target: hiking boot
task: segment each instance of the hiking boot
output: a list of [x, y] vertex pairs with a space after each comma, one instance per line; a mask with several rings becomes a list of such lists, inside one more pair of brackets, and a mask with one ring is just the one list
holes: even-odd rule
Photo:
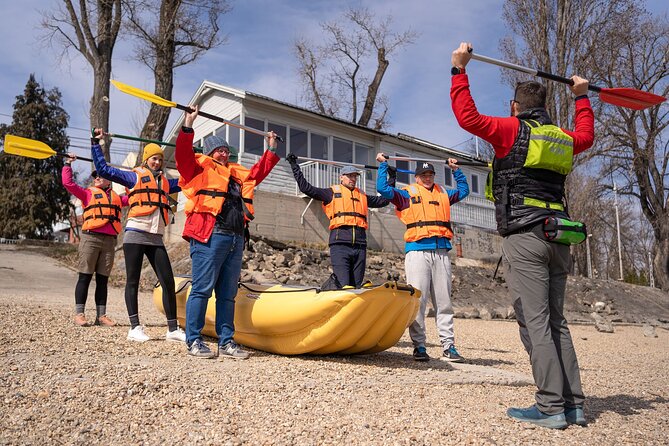
[[242, 347], [234, 342], [235, 341], [231, 341], [226, 344], [222, 346], [219, 346], [218, 351], [219, 356], [226, 358], [241, 359], [247, 359], [250, 355], [250, 353], [242, 349]]
[[149, 336], [145, 334], [144, 330], [144, 326], [139, 325], [134, 328], [129, 329], [127, 337], [127, 340], [137, 342], [145, 342], [151, 339]]
[[575, 424], [579, 426], [587, 426], [587, 422], [585, 418], [583, 408], [581, 407], [565, 407], [565, 411], [564, 413], [567, 424]]
[[84, 313], [79, 313], [75, 315], [74, 319], [74, 323], [79, 326], [83, 327], [87, 327], [90, 326], [90, 325], [86, 319]]
[[431, 360], [430, 359], [430, 357], [427, 352], [425, 347], [424, 346], [420, 346], [413, 349], [413, 357], [415, 361], [419, 361], [423, 362]]
[[548, 415], [543, 413], [534, 405], [527, 408], [510, 408], [506, 411], [508, 416], [517, 420], [534, 424], [542, 427], [554, 429], [565, 429], [567, 426], [567, 422], [564, 413], [553, 415]]
[[97, 317], [94, 323], [94, 325], [98, 326], [102, 326], [111, 327], [116, 326], [116, 322], [110, 318], [106, 315], [100, 315], [102, 316]]
[[463, 362], [464, 358], [461, 356], [453, 344], [448, 349], [444, 350], [443, 355], [441, 358], [442, 360], [452, 362]]
[[200, 339], [196, 339], [188, 348], [188, 354], [199, 358], [203, 358], [208, 359], [213, 358], [217, 355]]
[[181, 342], [185, 343], [186, 341], [186, 335], [183, 329], [177, 327], [177, 329], [173, 331], [167, 331], [165, 337], [166, 341], [173, 342]]

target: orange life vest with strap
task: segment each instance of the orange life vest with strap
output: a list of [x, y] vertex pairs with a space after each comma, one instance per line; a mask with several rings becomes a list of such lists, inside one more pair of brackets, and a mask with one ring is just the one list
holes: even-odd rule
[[410, 205], [405, 209], [396, 212], [401, 221], [407, 226], [404, 236], [405, 242], [411, 242], [435, 236], [440, 237], [452, 238], [453, 234], [450, 222], [450, 203], [447, 192], [442, 186], [435, 184], [431, 191], [424, 187], [414, 183], [414, 184], [402, 188], [410, 194]]
[[95, 187], [90, 187], [91, 194], [91, 198], [84, 209], [83, 218], [83, 224], [82, 229], [86, 231], [97, 229], [110, 222], [117, 235], [121, 230], [121, 209], [122, 205], [121, 198], [111, 189], [109, 197], [103, 189]]
[[145, 216], [153, 213], [156, 209], [160, 209], [164, 224], [169, 225], [169, 213], [170, 209], [169, 200], [169, 193], [170, 187], [169, 182], [164, 175], [160, 175], [160, 188], [158, 182], [151, 171], [144, 167], [138, 167], [132, 170], [137, 174], [137, 181], [134, 187], [131, 189], [126, 188], [129, 201], [129, 217]]
[[228, 193], [228, 186], [230, 179], [230, 169], [207, 155], [195, 154], [195, 160], [202, 167], [203, 171], [187, 182], [183, 181], [183, 177], [180, 178], [179, 183], [183, 193], [188, 199], [184, 209], [187, 216], [193, 213], [208, 213], [215, 216], [219, 214]]
[[344, 226], [357, 226], [366, 229], [368, 228], [367, 215], [368, 215], [367, 196], [357, 188], [351, 190], [340, 185], [333, 185], [331, 188], [333, 192], [333, 199], [327, 204], [323, 203], [322, 206], [325, 213], [330, 220], [329, 230]]
[[247, 223], [255, 218], [254, 213], [253, 201], [256, 184], [256, 180], [247, 180], [250, 170], [243, 166], [237, 163], [229, 163], [228, 166], [230, 169], [232, 176], [240, 181], [242, 185], [241, 192], [243, 203], [242, 207], [244, 214], [245, 220]]

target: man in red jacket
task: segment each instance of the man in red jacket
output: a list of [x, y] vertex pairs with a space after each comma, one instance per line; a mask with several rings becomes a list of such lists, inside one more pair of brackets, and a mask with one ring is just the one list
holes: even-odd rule
[[593, 112], [587, 97], [588, 81], [577, 76], [572, 77], [574, 84], [570, 88], [575, 96], [575, 130], [571, 131], [554, 126], [545, 108], [546, 88], [535, 81], [518, 83], [510, 108], [510, 117], [492, 117], [479, 114], [470, 93], [465, 67], [471, 58], [471, 44], [464, 42], [452, 53], [452, 78], [451, 97], [454, 114], [463, 129], [491, 143], [495, 152], [492, 184], [498, 232], [504, 239], [502, 247], [503, 255], [508, 265], [508, 284], [513, 297], [521, 339], [530, 356], [534, 379], [538, 389], [535, 396], [536, 404], [528, 408], [509, 408], [507, 414], [512, 418], [550, 428], [565, 428], [569, 424], [586, 425], [583, 410], [584, 398], [576, 355], [563, 310], [566, 280], [570, 267], [569, 246], [548, 241], [544, 236], [543, 225], [548, 217], [568, 218], [564, 198], [565, 177], [571, 170], [573, 156], [591, 147], [594, 139], [594, 123]]
[[[243, 255], [245, 220], [245, 206], [242, 193], [245, 184], [250, 181], [256, 186], [267, 176], [280, 159], [274, 152], [277, 146], [276, 134], [270, 132], [268, 138], [268, 149], [250, 171], [237, 164], [229, 163], [230, 148], [225, 140], [213, 134], [204, 140], [204, 155], [196, 155], [192, 148], [194, 133], [192, 127], [198, 113], [198, 106], [193, 113], [185, 112], [185, 120], [176, 142], [175, 158], [183, 192], [189, 200], [185, 208], [187, 218], [184, 226], [183, 237], [190, 242], [190, 254], [192, 262], [192, 286], [186, 306], [186, 341], [189, 354], [200, 358], [210, 358], [218, 356], [245, 360], [250, 354], [234, 342], [234, 308]], [[201, 332], [204, 327], [207, 305], [213, 290], [216, 296], [216, 331], [219, 338], [218, 353], [212, 351], [202, 340]]]

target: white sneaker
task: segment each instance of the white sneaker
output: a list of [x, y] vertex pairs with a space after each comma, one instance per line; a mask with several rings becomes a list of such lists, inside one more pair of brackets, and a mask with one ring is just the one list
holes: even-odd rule
[[145, 334], [144, 330], [144, 326], [139, 325], [133, 329], [128, 330], [127, 340], [137, 342], [145, 342], [151, 339], [149, 336]]
[[165, 337], [166, 341], [175, 342], [181, 342], [185, 343], [186, 341], [186, 335], [184, 330], [180, 328], [178, 328], [174, 331], [167, 331]]

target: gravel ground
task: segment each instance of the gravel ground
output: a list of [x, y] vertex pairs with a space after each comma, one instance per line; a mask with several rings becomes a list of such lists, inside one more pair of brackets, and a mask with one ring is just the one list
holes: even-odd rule
[[[135, 345], [124, 340], [128, 329], [122, 289], [110, 289], [109, 314], [124, 325], [112, 328], [78, 328], [71, 323], [75, 274], [42, 255], [2, 247], [0, 251], [0, 429], [0, 444], [277, 444], [388, 444], [409, 445], [432, 444], [669, 444], [669, 332], [658, 328], [656, 337], [644, 337], [642, 327], [618, 326], [614, 334], [599, 333], [592, 326], [576, 325], [572, 329], [587, 397], [586, 415], [590, 427], [555, 431], [529, 427], [506, 418], [506, 407], [531, 405], [534, 392], [528, 358], [519, 341], [515, 322], [471, 320], [456, 320], [458, 347], [470, 363], [454, 366], [435, 360], [422, 364], [413, 362], [407, 334], [394, 348], [380, 354], [358, 357], [282, 357], [256, 351], [248, 361], [194, 359], [186, 355], [184, 346], [162, 340], [165, 330], [163, 317], [153, 308], [149, 293], [141, 294], [140, 315], [154, 341]], [[428, 319], [429, 354], [440, 355], [433, 319]], [[88, 315], [94, 317], [91, 292]]]

